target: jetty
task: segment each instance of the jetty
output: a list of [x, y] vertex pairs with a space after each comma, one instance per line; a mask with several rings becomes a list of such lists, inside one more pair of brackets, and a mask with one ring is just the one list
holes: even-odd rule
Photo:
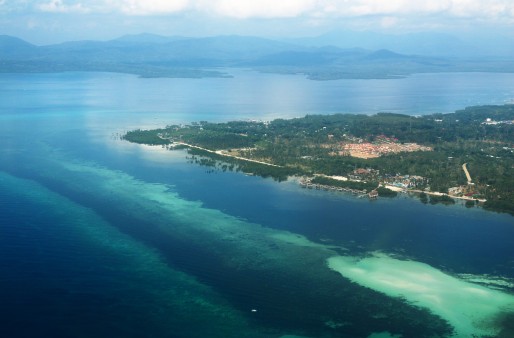
[[320, 190], [331, 191], [340, 192], [344, 192], [360, 196], [358, 197], [366, 196], [366, 191], [363, 191], [355, 189], [341, 187], [337, 187], [328, 185], [318, 184], [313, 183], [308, 179], [302, 179], [299, 184], [302, 188]]

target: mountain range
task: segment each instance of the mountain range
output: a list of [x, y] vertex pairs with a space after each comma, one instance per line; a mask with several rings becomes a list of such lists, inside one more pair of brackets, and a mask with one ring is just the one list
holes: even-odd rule
[[458, 37], [447, 33], [429, 32], [424, 32], [400, 34], [390, 34], [367, 31], [334, 30], [319, 36], [293, 39], [286, 40], [292, 43], [318, 47], [329, 45], [340, 47], [356, 46], [370, 50], [385, 49], [393, 50], [398, 53], [442, 57], [456, 57], [460, 58], [479, 57], [514, 57], [514, 35], [508, 36], [497, 33], [485, 32], [481, 35], [465, 35]]
[[[466, 57], [440, 56], [430, 52], [425, 55], [401, 53], [384, 48], [375, 49], [355, 47], [344, 48], [335, 43], [336, 37], [328, 35], [317, 39], [300, 39], [283, 41], [244, 36], [220, 36], [199, 38], [181, 37], [167, 37], [149, 34], [125, 36], [107, 41], [76, 41], [44, 46], [37, 46], [16, 37], [4, 35], [0, 36], [0, 72], [51, 72], [74, 71], [101, 71], [131, 73], [146, 77], [190, 77], [227, 76], [225, 70], [232, 67], [255, 69], [261, 71], [281, 73], [302, 73], [312, 79], [323, 80], [346, 78], [394, 78], [420, 72], [475, 71], [495, 71], [514, 72], [514, 60], [508, 57], [498, 58], [470, 55]], [[362, 46], [371, 47], [363, 42]], [[340, 43], [345, 39], [340, 37]]]

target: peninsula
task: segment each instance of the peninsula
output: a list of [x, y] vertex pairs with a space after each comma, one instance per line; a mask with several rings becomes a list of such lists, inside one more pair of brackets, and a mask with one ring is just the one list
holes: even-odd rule
[[301, 177], [300, 182], [303, 187], [341, 191], [348, 191], [373, 198], [380, 196], [394, 196], [399, 192], [415, 192], [423, 203], [454, 203], [455, 198], [466, 200], [466, 207], [481, 205], [486, 209], [514, 214], [514, 105], [469, 107], [449, 114], [438, 114], [415, 116], [387, 113], [372, 115], [338, 114], [330, 115], [310, 115], [300, 118], [265, 121], [233, 121], [224, 123], [196, 122], [186, 125], [171, 125], [161, 129], [131, 131], [122, 136], [126, 141], [152, 145], [161, 145], [170, 149], [187, 148], [195, 162], [222, 170], [236, 170], [282, 181], [291, 176]]

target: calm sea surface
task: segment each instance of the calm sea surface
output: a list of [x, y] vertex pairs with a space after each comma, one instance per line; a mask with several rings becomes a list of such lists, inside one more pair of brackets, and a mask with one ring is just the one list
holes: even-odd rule
[[203, 167], [190, 163], [187, 152], [131, 144], [118, 139], [127, 130], [204, 120], [268, 119], [343, 112], [368, 114], [385, 111], [416, 115], [454, 111], [471, 105], [511, 103], [514, 99], [514, 77], [510, 74], [473, 73], [421, 74], [398, 80], [348, 80], [317, 82], [298, 76], [264, 74], [235, 69], [231, 79], [143, 79], [129, 75], [105, 73], [0, 74], [0, 324], [5, 337], [388, 337], [513, 336], [514, 314], [514, 217], [462, 206], [428, 206], [409, 196], [371, 201], [335, 193], [303, 190], [294, 182], [281, 182]]

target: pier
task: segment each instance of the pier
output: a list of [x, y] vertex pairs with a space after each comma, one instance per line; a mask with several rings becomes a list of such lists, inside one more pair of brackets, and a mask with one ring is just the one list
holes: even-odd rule
[[309, 179], [302, 179], [299, 184], [302, 188], [311, 189], [330, 191], [334, 191], [341, 192], [350, 193], [354, 195], [359, 195], [359, 197], [364, 196], [366, 196], [366, 192], [364, 191], [348, 188], [338, 187], [326, 185], [318, 184], [311, 183]]

